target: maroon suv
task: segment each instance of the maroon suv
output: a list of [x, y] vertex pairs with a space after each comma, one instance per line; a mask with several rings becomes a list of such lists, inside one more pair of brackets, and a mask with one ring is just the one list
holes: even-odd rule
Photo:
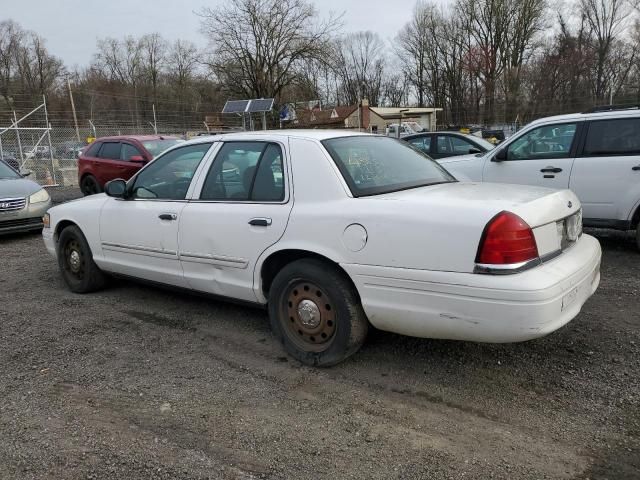
[[81, 190], [84, 195], [89, 195], [102, 192], [105, 184], [109, 181], [118, 178], [127, 180], [131, 177], [144, 165], [166, 149], [180, 142], [179, 138], [153, 135], [143, 136], [117, 136], [100, 138], [84, 149], [79, 156], [78, 165], [78, 179]]

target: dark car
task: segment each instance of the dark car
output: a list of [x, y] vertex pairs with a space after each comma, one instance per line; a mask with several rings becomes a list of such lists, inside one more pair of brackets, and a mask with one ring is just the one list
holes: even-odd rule
[[406, 141], [426, 153], [432, 158], [437, 159], [460, 155], [465, 155], [477, 153], [484, 153], [496, 147], [489, 142], [479, 137], [456, 132], [448, 132], [428, 132], [405, 136], [401, 139]]
[[143, 136], [119, 136], [99, 138], [81, 152], [78, 158], [78, 179], [81, 190], [84, 195], [89, 195], [102, 192], [105, 184], [111, 180], [118, 178], [126, 180], [130, 178], [147, 163], [165, 150], [182, 141], [174, 137], [151, 135]]
[[72, 141], [68, 141], [61, 143], [58, 147], [57, 151], [59, 157], [65, 159], [74, 159], [78, 158], [86, 144], [82, 142]]

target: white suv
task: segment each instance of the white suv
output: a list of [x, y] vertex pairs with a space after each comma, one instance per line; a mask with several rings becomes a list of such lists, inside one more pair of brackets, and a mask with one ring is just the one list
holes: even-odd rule
[[529, 124], [494, 150], [481, 154], [445, 158], [438, 161], [460, 180], [536, 185], [559, 189], [571, 188], [582, 202], [584, 226], [607, 228], [625, 231], [636, 230], [636, 240], [640, 249], [640, 134], [640, 108], [607, 106], [593, 109], [588, 112], [543, 118]]

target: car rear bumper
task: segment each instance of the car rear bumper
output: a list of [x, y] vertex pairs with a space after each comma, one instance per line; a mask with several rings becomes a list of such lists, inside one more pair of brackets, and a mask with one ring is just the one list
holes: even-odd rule
[[518, 274], [501, 276], [448, 272], [439, 272], [348, 264], [342, 265], [354, 281], [361, 298], [364, 309], [371, 323], [377, 328], [411, 336], [500, 343], [524, 341], [543, 336], [556, 330], [572, 320], [580, 311], [582, 306], [599, 286], [601, 253], [600, 244], [592, 237], [584, 234], [575, 245], [556, 258], [530, 270]]

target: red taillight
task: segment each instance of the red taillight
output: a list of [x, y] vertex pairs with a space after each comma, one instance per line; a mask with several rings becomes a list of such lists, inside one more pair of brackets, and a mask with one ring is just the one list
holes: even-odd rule
[[476, 262], [482, 264], [512, 264], [524, 262], [538, 258], [538, 249], [532, 229], [525, 221], [515, 214], [504, 211], [495, 216], [486, 226], [479, 247]]

